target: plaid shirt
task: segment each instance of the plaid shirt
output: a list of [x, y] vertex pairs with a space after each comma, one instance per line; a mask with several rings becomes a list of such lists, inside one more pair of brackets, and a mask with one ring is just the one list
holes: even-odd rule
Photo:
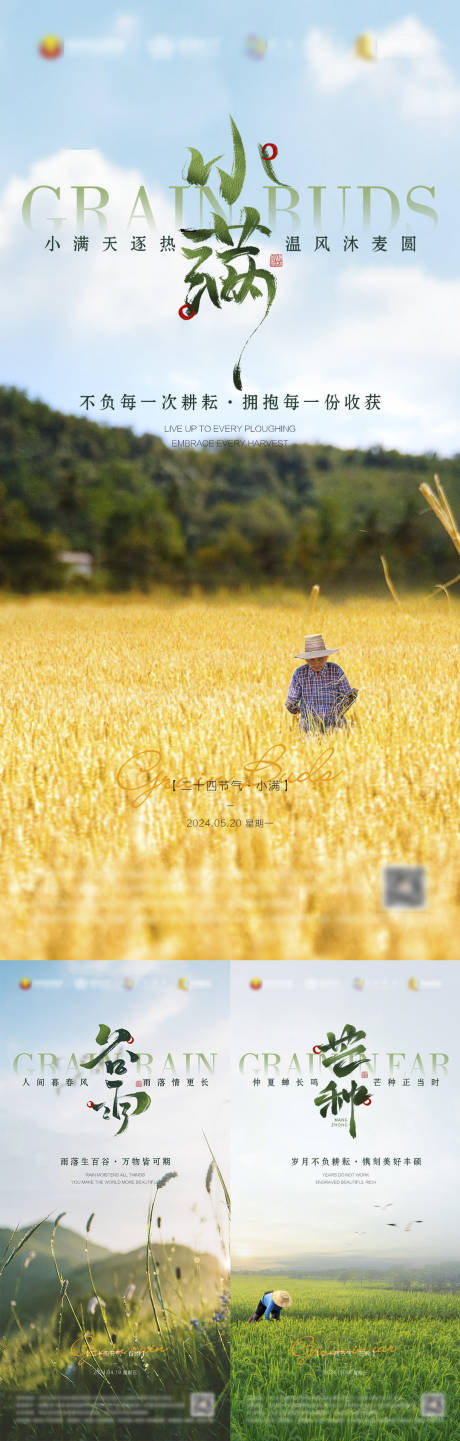
[[317, 674], [307, 662], [295, 670], [291, 680], [286, 704], [286, 708], [293, 714], [300, 712], [299, 730], [312, 730], [335, 727], [342, 724], [340, 717], [341, 704], [346, 697], [357, 694], [352, 689], [342, 669], [338, 664], [328, 661]]

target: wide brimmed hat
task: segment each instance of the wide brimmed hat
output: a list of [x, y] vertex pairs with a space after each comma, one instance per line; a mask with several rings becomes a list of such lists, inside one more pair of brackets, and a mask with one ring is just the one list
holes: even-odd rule
[[292, 1303], [291, 1298], [288, 1292], [283, 1290], [278, 1291], [273, 1291], [273, 1300], [276, 1305], [280, 1307], [285, 1308], [289, 1307]]
[[295, 658], [302, 658], [306, 660], [325, 657], [336, 652], [339, 648], [330, 648], [326, 647], [322, 635], [310, 635], [305, 638], [305, 651], [302, 653], [297, 653]]

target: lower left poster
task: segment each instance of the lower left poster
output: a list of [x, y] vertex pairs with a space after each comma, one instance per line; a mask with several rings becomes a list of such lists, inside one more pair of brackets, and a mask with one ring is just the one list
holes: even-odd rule
[[156, 1433], [170, 1440], [211, 1436], [218, 1441], [229, 1435], [229, 1173], [228, 964], [195, 962], [181, 969], [175, 963], [36, 962], [1, 964], [4, 1042], [0, 1078], [4, 1163], [0, 1221], [1, 1435], [26, 1441], [71, 1437], [78, 1441], [110, 1435], [111, 1441], [136, 1441]]

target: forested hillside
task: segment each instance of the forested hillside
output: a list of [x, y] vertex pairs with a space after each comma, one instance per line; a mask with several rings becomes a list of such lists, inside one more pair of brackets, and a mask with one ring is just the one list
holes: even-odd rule
[[[169, 450], [159, 438], [57, 412], [17, 390], [0, 388], [0, 588], [27, 592], [79, 585], [98, 590], [148, 589], [163, 583], [186, 592], [195, 583], [205, 588], [267, 585], [276, 582], [297, 587], [319, 582], [331, 591], [382, 590], [384, 583], [379, 557], [384, 552], [396, 585], [426, 588], [452, 578], [459, 568], [454, 549], [417, 489], [438, 470], [455, 513], [460, 512], [460, 455], [439, 462], [434, 455], [404, 455], [377, 447], [363, 451], [308, 444], [251, 447], [229, 444], [216, 451]], [[58, 558], [62, 551], [88, 552], [91, 558], [91, 576], [77, 578]]]

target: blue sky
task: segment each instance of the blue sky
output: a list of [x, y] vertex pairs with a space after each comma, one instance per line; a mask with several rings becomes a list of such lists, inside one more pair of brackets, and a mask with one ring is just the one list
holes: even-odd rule
[[[45, 1214], [66, 1210], [66, 1224], [81, 1232], [91, 1209], [96, 1213], [92, 1229], [94, 1242], [129, 1250], [142, 1239], [149, 1188], [72, 1184], [83, 1173], [60, 1167], [61, 1155], [169, 1155], [179, 1178], [168, 1187], [162, 1212], [169, 1235], [198, 1249], [215, 1249], [215, 1221], [204, 1186], [208, 1155], [202, 1134], [205, 1130], [226, 1176], [231, 1175], [234, 1263], [265, 1264], [314, 1251], [320, 1257], [348, 1254], [362, 1258], [431, 1260], [458, 1254], [458, 1164], [454, 1142], [459, 1120], [457, 1023], [459, 988], [459, 963], [257, 963], [236, 962], [231, 969], [227, 963], [85, 962], [2, 963], [5, 1039], [0, 1074], [0, 1098], [4, 1144], [9, 1156], [0, 1223], [23, 1225]], [[304, 1065], [306, 1055], [332, 1028], [338, 1033], [345, 1022], [364, 1027], [369, 1053], [379, 1052], [378, 1074], [387, 1075], [385, 1053], [402, 1052], [399, 1074], [411, 1077], [410, 1088], [372, 1090], [372, 1108], [358, 1112], [356, 1144], [345, 1131], [334, 1131], [312, 1106], [310, 1089], [253, 1087], [251, 1076], [239, 1073], [239, 1059], [246, 1052], [282, 1054], [280, 1075], [284, 1075], [294, 1051]], [[57, 1076], [65, 1076], [68, 1058], [92, 1051], [99, 1023], [130, 1027], [138, 1050], [152, 1054], [152, 1106], [145, 1116], [131, 1118], [127, 1134], [116, 1137], [113, 1125], [85, 1108], [82, 1088], [36, 1087], [40, 1051], [65, 1058]], [[340, 1155], [423, 1155], [423, 1168], [369, 1172], [375, 1186], [315, 1186], [313, 1172], [291, 1167], [292, 1154], [333, 1156]], [[170, 1051], [183, 1067], [183, 1052], [218, 1052], [215, 1076], [207, 1088], [157, 1089], [156, 1080]], [[430, 1087], [433, 1053], [450, 1055], [447, 1076], [439, 1069], [440, 1087]], [[422, 1054], [426, 1087], [418, 1089], [413, 1064], [416, 1053]], [[385, 1204], [398, 1229], [384, 1229], [379, 1205]], [[406, 1234], [405, 1222], [421, 1217], [423, 1225]], [[15, 1074], [12, 1061], [21, 1052], [32, 1053], [33, 1061], [24, 1055]], [[19, 988], [23, 976], [33, 981], [30, 991]], [[264, 983], [259, 991], [249, 985], [254, 976]], [[93, 1079], [94, 1095], [102, 1089], [102, 1078]], [[227, 1059], [231, 1018], [232, 1059]], [[217, 1188], [213, 1202], [223, 1205]]]
[[[459, 17], [454, 5], [433, 6], [308, 4], [233, 6], [227, 20], [206, 0], [192, 22], [189, 5], [177, 4], [171, 12], [142, 3], [127, 8], [83, 3], [75, 9], [39, 3], [33, 7], [6, 2], [0, 23], [0, 67], [3, 134], [9, 136], [0, 161], [0, 269], [1, 377], [67, 411], [81, 414], [80, 395], [95, 393], [94, 419], [108, 419], [99, 408], [103, 393], [113, 394], [117, 407], [106, 423], [124, 424], [128, 415], [118, 404], [123, 393], [136, 394], [138, 404], [130, 419], [136, 429], [162, 429], [169, 420], [184, 421], [179, 397], [195, 391], [199, 407], [204, 391], [219, 394], [216, 424], [268, 421], [261, 408], [264, 393], [280, 395], [277, 423], [295, 422], [294, 439], [322, 439], [344, 445], [381, 443], [451, 453], [459, 449], [457, 416], [460, 283], [456, 274], [459, 203], [455, 145], [460, 113]], [[272, 243], [284, 253], [273, 310], [244, 355], [244, 389], [259, 395], [258, 417], [244, 415], [231, 381], [232, 363], [263, 310], [262, 301], [224, 307], [225, 314], [204, 305], [192, 324], [179, 321], [177, 311], [184, 298], [185, 263], [177, 234], [176, 255], [158, 257], [158, 236], [171, 230], [171, 186], [179, 184], [189, 145], [231, 161], [228, 114], [233, 114], [242, 133], [248, 165], [243, 202], [266, 206], [257, 142], [278, 144], [277, 174], [300, 192], [301, 254], [285, 254], [285, 240], [295, 224], [283, 218]], [[112, 195], [108, 231], [119, 236], [119, 254], [100, 255], [101, 237], [89, 222], [90, 253], [73, 254], [75, 223], [72, 185], [105, 185]], [[127, 222], [140, 182], [146, 185], [158, 227], [149, 255], [130, 254]], [[362, 230], [359, 185], [390, 186], [401, 202], [401, 219], [389, 233], [385, 200], [376, 203], [369, 235]], [[311, 188], [325, 185], [325, 226], [332, 252], [314, 256]], [[35, 230], [28, 233], [19, 214], [26, 190], [39, 183], [62, 185], [60, 205], [51, 194], [37, 202]], [[409, 187], [435, 185], [436, 199], [419, 192], [416, 198], [437, 208], [439, 223], [409, 213], [405, 199]], [[64, 39], [64, 57], [51, 63], [40, 58], [36, 45], [42, 35], [55, 32]], [[370, 32], [377, 56], [375, 64], [355, 59], [354, 40], [362, 32]], [[252, 60], [244, 47], [248, 31], [267, 40], [265, 58]], [[43, 249], [55, 216], [66, 217], [56, 232], [62, 251], [51, 254]], [[165, 392], [178, 395], [178, 415], [163, 414], [160, 399]], [[347, 225], [341, 223], [338, 186], [350, 186]], [[373, 254], [370, 242], [373, 233], [388, 233], [388, 253]], [[301, 395], [300, 415], [286, 412], [281, 403], [287, 392]], [[343, 233], [358, 235], [359, 253], [343, 253]], [[381, 394], [381, 412], [365, 412], [364, 395]], [[401, 253], [402, 234], [416, 233], [416, 253]], [[339, 411], [330, 414], [323, 405], [327, 392], [340, 396]], [[346, 411], [343, 400], [349, 392], [361, 396], [359, 410]], [[155, 407], [139, 405], [145, 396], [157, 396]], [[304, 396], [320, 399], [317, 407], [303, 406]]]
[[[421, 1264], [443, 1258], [458, 1259], [458, 1161], [455, 1142], [459, 1117], [457, 1023], [460, 974], [459, 963], [354, 962], [310, 963], [285, 961], [284, 965], [239, 963], [231, 969], [232, 1014], [239, 1017], [232, 1047], [232, 1179], [233, 1199], [232, 1254], [235, 1266], [268, 1265], [277, 1270], [286, 1258], [316, 1255], [322, 1259], [346, 1256], [373, 1262], [417, 1260]], [[377, 1072], [384, 1082], [377, 1091], [370, 1072], [371, 1107], [357, 1111], [357, 1141], [319, 1115], [312, 1101], [319, 1092], [306, 1083], [299, 1089], [291, 1075], [290, 1088], [253, 1086], [251, 1069], [262, 1052], [281, 1054], [280, 1077], [286, 1076], [293, 1052], [306, 1067], [305, 1055], [332, 1030], [339, 1036], [346, 1022], [365, 1030], [369, 1057], [378, 1052]], [[375, 1184], [318, 1184], [318, 1169], [302, 1167], [302, 1156], [332, 1157], [361, 1157], [401, 1156], [402, 1167], [370, 1167], [363, 1173]], [[410, 1079], [410, 1086], [389, 1088], [386, 1052], [401, 1053], [393, 1074]], [[435, 1087], [430, 1086], [434, 1052], [449, 1056], [448, 1072]], [[238, 1071], [238, 1059], [249, 1050], [260, 1055], [246, 1076]], [[411, 1069], [417, 1052], [423, 1056], [425, 1087], [417, 1087], [420, 1071]], [[422, 1168], [404, 1167], [405, 1157], [422, 1156]], [[263, 981], [257, 992], [249, 985], [254, 975]], [[406, 1232], [405, 1225], [414, 1219], [423, 1222]], [[300, 1156], [298, 1167], [292, 1168], [292, 1155]]]

